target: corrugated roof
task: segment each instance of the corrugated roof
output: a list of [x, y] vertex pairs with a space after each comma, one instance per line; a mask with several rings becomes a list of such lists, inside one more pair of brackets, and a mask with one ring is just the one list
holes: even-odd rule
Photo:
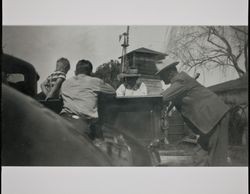
[[248, 76], [246, 73], [244, 76], [235, 80], [232, 80], [215, 85], [209, 87], [209, 89], [213, 91], [214, 92], [221, 92], [233, 90], [244, 89], [248, 89]]
[[[167, 56], [167, 54], [165, 53], [160, 52], [149, 49], [142, 47], [140, 48], [139, 48], [128, 53], [126, 54], [129, 55], [133, 53], [146, 53], [154, 55]], [[123, 56], [118, 57], [120, 58]]]

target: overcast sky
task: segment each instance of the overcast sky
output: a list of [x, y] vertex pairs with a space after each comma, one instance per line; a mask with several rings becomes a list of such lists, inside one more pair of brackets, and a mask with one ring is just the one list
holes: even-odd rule
[[[39, 84], [44, 80], [47, 76], [55, 70], [56, 60], [61, 57], [65, 57], [68, 58], [71, 64], [71, 69], [68, 74], [67, 77], [73, 76], [76, 62], [81, 59], [88, 59], [93, 63], [94, 69], [98, 66], [113, 59], [118, 59], [121, 54], [121, 42], [119, 42], [119, 35], [126, 31], [126, 26], [3, 26], [3, 49], [5, 53], [10, 54], [25, 60], [33, 64], [40, 76]], [[166, 45], [170, 37], [168, 37], [168, 26], [130, 26], [130, 35], [128, 51], [143, 47], [162, 52], [166, 52]], [[205, 77], [202, 73], [199, 81], [206, 86], [237, 78], [237, 75], [234, 71], [230, 70], [223, 74], [219, 70], [208, 72], [206, 72]]]

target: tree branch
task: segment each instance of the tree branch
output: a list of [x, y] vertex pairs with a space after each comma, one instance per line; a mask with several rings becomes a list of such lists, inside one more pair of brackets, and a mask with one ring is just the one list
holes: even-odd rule
[[[241, 29], [235, 26], [230, 26], [231, 28], [242, 33], [246, 35], [248, 35], [248, 32]], [[246, 27], [246, 29], [247, 29], [247, 28]]]
[[[217, 30], [213, 27], [212, 28], [213, 35], [214, 35], [220, 39], [227, 47], [226, 50], [230, 53], [228, 54], [232, 54], [232, 49], [229, 43], [225, 38], [226, 37], [221, 36]], [[222, 47], [222, 48], [226, 49], [223, 47]]]
[[208, 42], [217, 47], [224, 50], [228, 50], [226, 48], [213, 42], [210, 38], [211, 36], [211, 32], [209, 29], [209, 32], [207, 40]]

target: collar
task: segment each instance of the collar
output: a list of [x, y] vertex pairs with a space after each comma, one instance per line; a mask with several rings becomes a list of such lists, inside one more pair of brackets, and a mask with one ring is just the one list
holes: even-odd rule
[[186, 74], [185, 72], [181, 71], [182, 72], [178, 72], [170, 81], [171, 84], [181, 77], [185, 76], [183, 75]]

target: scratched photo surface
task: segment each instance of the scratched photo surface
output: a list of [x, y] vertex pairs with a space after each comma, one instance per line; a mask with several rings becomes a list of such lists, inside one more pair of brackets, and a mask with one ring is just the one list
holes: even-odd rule
[[84, 25], [80, 26], [3, 26], [2, 31], [2, 154], [2, 166], [166, 166], [248, 166], [248, 39], [248, 26], [91, 26]]

